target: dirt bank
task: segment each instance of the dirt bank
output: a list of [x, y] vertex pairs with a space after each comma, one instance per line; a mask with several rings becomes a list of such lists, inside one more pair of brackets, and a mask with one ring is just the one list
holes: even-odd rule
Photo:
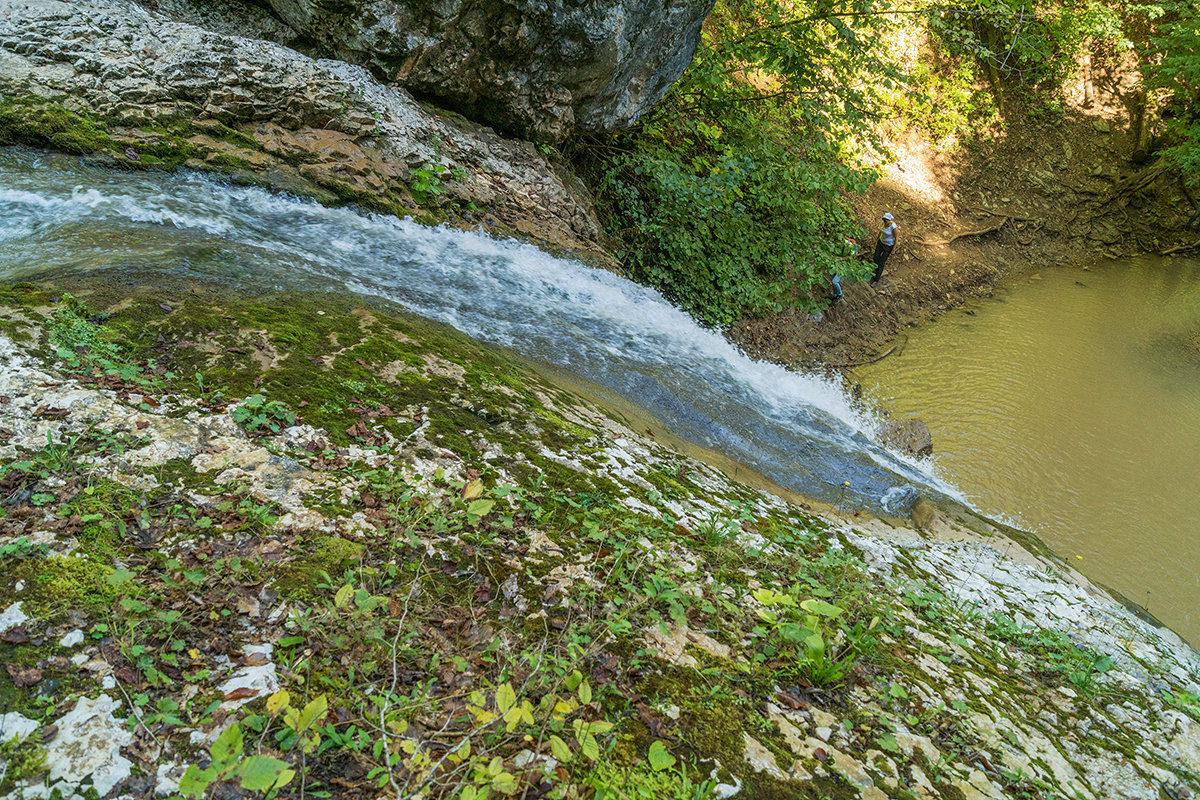
[[1081, 267], [1099, 260], [1147, 253], [1200, 252], [1200, 236], [1183, 228], [1192, 206], [1185, 187], [1155, 159], [1137, 165], [1131, 158], [1136, 146], [1129, 105], [1129, 80], [1116, 68], [1090, 108], [1069, 104], [1061, 114], [1038, 113], [1010, 104], [992, 138], [979, 146], [941, 154], [911, 130], [896, 136], [892, 144], [896, 156], [879, 182], [855, 205], [872, 230], [885, 209], [895, 213], [899, 226], [898, 244], [879, 287], [844, 281], [845, 300], [816, 317], [793, 310], [739, 323], [729, 336], [752, 355], [796, 366], [848, 366], [881, 357], [905, 329], [976, 296], [989, 294], [1000, 280], [1028, 270], [1056, 266]]

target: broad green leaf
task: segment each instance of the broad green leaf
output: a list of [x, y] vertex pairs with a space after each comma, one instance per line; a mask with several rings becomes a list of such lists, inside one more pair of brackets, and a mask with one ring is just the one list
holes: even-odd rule
[[552, 753], [557, 760], [561, 762], [566, 763], [570, 761], [572, 757], [571, 750], [564, 740], [558, 736], [552, 734], [550, 737], [550, 745]]
[[832, 618], [844, 613], [844, 609], [818, 599], [809, 599], [801, 602], [801, 608], [810, 613]]
[[894, 735], [890, 733], [887, 733], [879, 737], [878, 744], [881, 749], [893, 753], [900, 753], [900, 748]]
[[654, 771], [661, 771], [670, 768], [676, 763], [676, 759], [668, 751], [664, 742], [660, 740], [656, 740], [650, 747], [648, 753], [648, 760], [651, 767]]
[[584, 733], [580, 741], [581, 749], [584, 755], [589, 759], [593, 761], [598, 760], [599, 756], [599, 748], [598, 743], [594, 736], [590, 733]]
[[266, 756], [256, 755], [248, 758], [241, 763], [236, 771], [236, 775], [239, 779], [242, 788], [253, 791], [265, 791], [287, 785], [291, 781], [295, 774], [287, 762]]
[[578, 689], [578, 695], [581, 703], [585, 705], [591, 702], [592, 698], [592, 691], [589, 683], [585, 680], [580, 685]]
[[496, 695], [496, 706], [498, 711], [502, 714], [515, 705], [517, 697], [515, 691], [511, 685], [506, 682], [497, 688]]
[[476, 517], [482, 517], [488, 514], [492, 509], [496, 501], [489, 499], [477, 499], [470, 503], [467, 510], [469, 515]]
[[179, 793], [185, 797], [200, 798], [208, 786], [216, 777], [216, 770], [212, 768], [201, 770], [194, 765], [190, 765], [180, 781], [178, 788]]
[[243, 734], [239, 725], [235, 723], [222, 732], [210, 749], [210, 755], [212, 759], [212, 764], [219, 772], [223, 772], [240, 758], [243, 752]]
[[463, 500], [473, 500], [481, 496], [483, 491], [483, 482], [477, 479], [468, 482], [464, 487], [462, 493]]
[[569, 691], [575, 691], [583, 680], [582, 674], [577, 669], [564, 679], [564, 684]]
[[317, 721], [323, 718], [326, 714], [328, 707], [327, 699], [325, 695], [320, 695], [305, 706], [298, 719], [298, 725], [294, 728], [298, 733], [306, 731]]
[[340, 609], [346, 608], [354, 594], [354, 588], [349, 582], [340, 588], [335, 595], [334, 602], [335, 606]]
[[804, 640], [804, 646], [807, 658], [812, 661], [823, 661], [825, 654], [825, 642], [819, 633], [814, 633]]
[[268, 698], [266, 705], [266, 709], [269, 715], [274, 716], [278, 714], [290, 704], [290, 696], [287, 690], [279, 690]]
[[108, 577], [106, 582], [110, 585], [117, 586], [130, 581], [136, 576], [136, 573], [123, 569], [116, 569]]
[[778, 631], [781, 637], [785, 640], [798, 643], [806, 640], [815, 633], [812, 630], [796, 623], [785, 623], [779, 627]]

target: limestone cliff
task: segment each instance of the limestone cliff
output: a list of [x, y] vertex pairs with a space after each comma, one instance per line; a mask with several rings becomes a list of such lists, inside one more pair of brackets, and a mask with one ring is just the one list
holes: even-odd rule
[[699, 39], [701, 24], [713, 6], [713, 0], [589, 0], [582, 2], [531, 0], [455, 0], [447, 3], [422, 0], [261, 0], [298, 33], [297, 38], [336, 58], [369, 66], [379, 76], [451, 107], [476, 120], [533, 138], [560, 139], [574, 131], [608, 131], [625, 127], [661, 98], [688, 65]]

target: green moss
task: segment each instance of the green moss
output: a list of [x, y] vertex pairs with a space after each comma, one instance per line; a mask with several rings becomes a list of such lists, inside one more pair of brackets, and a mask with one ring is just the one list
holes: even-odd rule
[[103, 125], [89, 115], [76, 113], [57, 105], [27, 100], [10, 100], [0, 102], [0, 144], [19, 144], [50, 148], [70, 153], [84, 154], [95, 152], [115, 146], [109, 134]]
[[77, 536], [81, 550], [90, 556], [108, 562], [121, 550], [124, 543], [122, 532], [125, 526], [123, 518], [132, 513], [142, 494], [114, 481], [95, 478], [77, 497], [63, 507], [64, 515], [79, 515], [84, 522]]
[[4, 764], [3, 778], [0, 782], [0, 792], [6, 793], [15, 789], [18, 785], [32, 781], [40, 776], [46, 769], [46, 750], [31, 737], [24, 740], [10, 739], [6, 741], [0, 741], [0, 764]]
[[117, 597], [117, 589], [106, 581], [113, 572], [113, 568], [94, 559], [71, 556], [52, 556], [48, 558], [21, 562], [16, 570], [26, 582], [27, 588], [22, 595], [27, 613], [38, 619], [50, 619], [60, 616], [73, 609], [98, 611], [106, 609]]
[[310, 600], [319, 595], [318, 584], [324, 582], [326, 574], [336, 583], [347, 569], [351, 569], [361, 561], [366, 551], [364, 546], [337, 536], [322, 536], [315, 540], [310, 553], [286, 565], [280, 570], [276, 579], [276, 586], [283, 596], [289, 598]]

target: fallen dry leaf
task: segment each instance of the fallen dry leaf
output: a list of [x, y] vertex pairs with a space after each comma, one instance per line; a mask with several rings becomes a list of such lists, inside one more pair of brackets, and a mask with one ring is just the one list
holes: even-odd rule
[[24, 688], [36, 685], [41, 682], [43, 678], [41, 673], [38, 669], [31, 667], [24, 667], [10, 663], [6, 665], [6, 669], [14, 684], [18, 688]]

